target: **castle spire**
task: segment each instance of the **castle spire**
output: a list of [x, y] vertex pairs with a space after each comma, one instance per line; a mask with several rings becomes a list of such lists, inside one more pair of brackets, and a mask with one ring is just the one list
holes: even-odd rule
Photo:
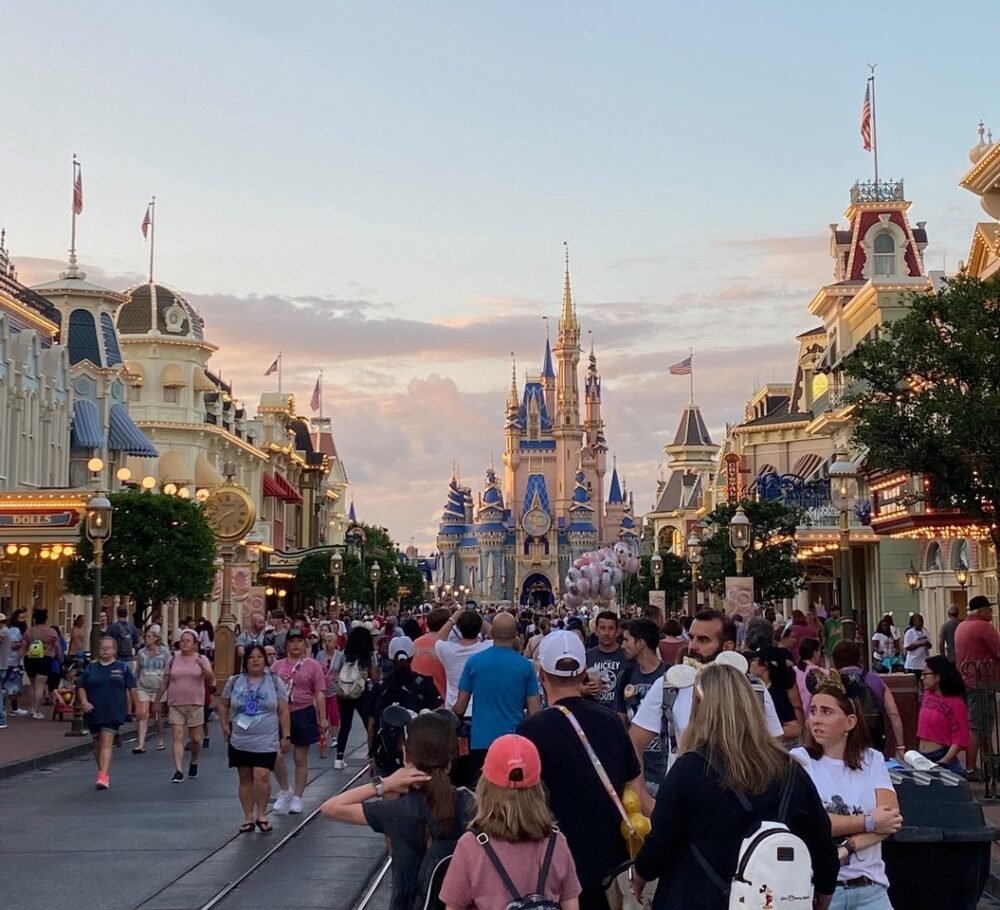
[[564, 241], [565, 261], [564, 289], [561, 320], [566, 326], [570, 325], [574, 317], [574, 313], [571, 287], [568, 242]]
[[516, 409], [519, 403], [518, 400], [516, 372], [516, 359], [513, 351], [511, 352], [512, 362], [511, 382], [508, 399], [508, 409]]

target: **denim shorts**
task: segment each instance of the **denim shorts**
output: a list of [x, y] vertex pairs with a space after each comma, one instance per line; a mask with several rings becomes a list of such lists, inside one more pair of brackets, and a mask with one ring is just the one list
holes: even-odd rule
[[892, 910], [892, 906], [889, 900], [887, 889], [882, 885], [873, 884], [862, 887], [854, 888], [836, 887], [829, 910]]

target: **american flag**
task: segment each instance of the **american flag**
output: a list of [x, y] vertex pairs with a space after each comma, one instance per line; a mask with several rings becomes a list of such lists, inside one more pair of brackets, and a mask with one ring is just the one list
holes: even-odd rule
[[313, 411], [319, 411], [321, 408], [321, 377], [318, 377], [310, 400], [310, 406]]
[[275, 358], [271, 365], [267, 369], [264, 374], [265, 377], [270, 375], [278, 371], [279, 367], [280, 357], [280, 353], [279, 356]]
[[74, 214], [78, 215], [82, 213], [83, 207], [82, 169], [77, 162], [76, 176], [74, 180], [72, 210]]
[[864, 150], [868, 151], [872, 151], [872, 113], [870, 93], [871, 84], [869, 79], [866, 89], [861, 113], [860, 132], [863, 143]]
[[141, 229], [143, 237], [146, 238], [152, 222], [151, 215], [151, 208], [147, 204], [147, 208], [141, 224]]
[[669, 367], [669, 374], [676, 376], [692, 375], [692, 356], [689, 357]]

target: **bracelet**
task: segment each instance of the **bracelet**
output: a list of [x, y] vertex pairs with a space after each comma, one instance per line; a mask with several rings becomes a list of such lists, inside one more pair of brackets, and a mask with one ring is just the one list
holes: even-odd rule
[[854, 842], [851, 838], [847, 838], [844, 843], [844, 846], [848, 853], [848, 859], [857, 852]]

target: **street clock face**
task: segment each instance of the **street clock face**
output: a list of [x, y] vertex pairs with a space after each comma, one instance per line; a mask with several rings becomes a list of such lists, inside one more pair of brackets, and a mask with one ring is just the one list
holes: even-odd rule
[[210, 526], [220, 540], [229, 542], [242, 539], [253, 526], [256, 517], [253, 500], [245, 490], [236, 486], [222, 486], [213, 491], [206, 500], [203, 506], [203, 512]]
[[522, 521], [522, 526], [524, 530], [529, 536], [536, 537], [544, 536], [548, 531], [551, 525], [551, 519], [547, 512], [541, 509], [535, 508], [524, 514]]

